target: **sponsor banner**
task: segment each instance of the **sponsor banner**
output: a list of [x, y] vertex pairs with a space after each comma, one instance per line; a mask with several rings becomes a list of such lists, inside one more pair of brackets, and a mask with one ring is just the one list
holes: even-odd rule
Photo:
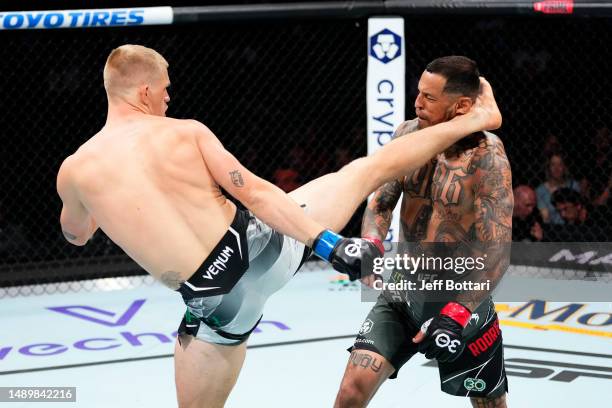
[[171, 7], [144, 7], [138, 8], [91, 9], [67, 10], [29, 11], [12, 12], [8, 11], [4, 12], [0, 11], [0, 30], [29, 29], [83, 28], [98, 27], [109, 27], [155, 25], [168, 25], [173, 23], [173, 12]]
[[[403, 18], [369, 18], [368, 23], [368, 32], [367, 47], [368, 57], [367, 80], [367, 126], [368, 154], [371, 154], [390, 141], [395, 130], [405, 119], [405, 47], [404, 24]], [[399, 228], [399, 203], [393, 212], [393, 220], [386, 238], [385, 247], [389, 250], [391, 242], [398, 240]]]
[[538, 330], [541, 334], [543, 331], [572, 333], [601, 338], [612, 338], [612, 303], [575, 301], [567, 302], [553, 302], [537, 298], [524, 302], [496, 303], [496, 309], [502, 326], [507, 326]]
[[[596, 271], [612, 273], [612, 242], [520, 242], [512, 244], [512, 252], [511, 263], [514, 265], [521, 265], [568, 269], [587, 271]], [[609, 275], [608, 282], [612, 279], [612, 275]]]

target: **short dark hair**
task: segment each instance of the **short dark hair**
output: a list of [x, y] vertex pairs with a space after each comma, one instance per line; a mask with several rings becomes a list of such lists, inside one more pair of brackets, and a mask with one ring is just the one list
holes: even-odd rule
[[426, 66], [426, 70], [431, 73], [443, 76], [447, 81], [443, 91], [446, 93], [459, 94], [473, 98], [477, 97], [479, 90], [480, 82], [479, 78], [480, 74], [476, 62], [464, 56], [446, 56], [435, 59]]
[[570, 188], [565, 187], [559, 189], [555, 191], [552, 195], [551, 201], [553, 205], [564, 203], [569, 203], [577, 205], [582, 204], [582, 199], [579, 192], [575, 190]]

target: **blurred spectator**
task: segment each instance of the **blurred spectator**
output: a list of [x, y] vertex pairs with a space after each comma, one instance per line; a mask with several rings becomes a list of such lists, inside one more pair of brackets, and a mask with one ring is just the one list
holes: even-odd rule
[[594, 154], [594, 160], [589, 162], [584, 175], [582, 182], [585, 195], [593, 206], [600, 206], [606, 204], [610, 197], [610, 190], [612, 182], [612, 133], [609, 128], [602, 126], [596, 132], [595, 136], [592, 141], [591, 154]]
[[514, 195], [513, 226], [512, 232], [513, 236], [513, 241], [541, 241], [543, 237], [542, 223], [541, 216], [536, 207], [537, 201], [535, 191], [530, 187], [526, 185], [519, 185], [513, 191]]
[[542, 152], [545, 158], [550, 157], [555, 154], [561, 154], [562, 150], [558, 137], [554, 134], [549, 133], [546, 137], [544, 141]]
[[600, 208], [590, 213], [581, 196], [578, 192], [570, 188], [560, 188], [552, 194], [552, 201], [561, 217], [564, 221], [565, 225], [552, 225], [546, 230], [545, 235], [546, 240], [554, 241], [575, 242], [581, 242], [606, 241], [609, 239], [610, 229], [609, 223], [605, 222], [605, 215]]
[[273, 175], [273, 183], [286, 192], [289, 192], [294, 190], [301, 186], [299, 179], [299, 173], [295, 169], [289, 168], [280, 168], [275, 171]]
[[560, 188], [553, 193], [552, 198], [552, 203], [556, 208], [560, 216], [566, 225], [577, 225], [584, 224], [587, 218], [588, 213], [586, 208], [583, 204], [580, 194], [575, 190], [568, 188]]
[[552, 203], [551, 198], [553, 193], [560, 188], [569, 188], [576, 191], [580, 191], [580, 187], [577, 181], [570, 178], [563, 158], [560, 153], [555, 153], [548, 158], [546, 165], [546, 181], [536, 188], [537, 202], [538, 208], [545, 223], [558, 224], [564, 224], [563, 220]]

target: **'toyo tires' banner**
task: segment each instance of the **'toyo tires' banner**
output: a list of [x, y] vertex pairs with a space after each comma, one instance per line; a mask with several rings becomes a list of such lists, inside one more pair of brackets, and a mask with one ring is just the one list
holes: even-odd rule
[[23, 29], [87, 28], [96, 27], [132, 26], [149, 25], [162, 25], [173, 24], [173, 12], [171, 7], [143, 7], [138, 8], [97, 9], [79, 10], [64, 10], [0, 12], [0, 30]]

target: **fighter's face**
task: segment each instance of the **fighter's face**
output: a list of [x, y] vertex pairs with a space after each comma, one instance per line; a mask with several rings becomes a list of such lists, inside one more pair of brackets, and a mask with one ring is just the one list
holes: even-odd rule
[[151, 114], [158, 116], [165, 116], [170, 98], [168, 91], [170, 84], [169, 76], [167, 71], [165, 68], [164, 71], [158, 79], [149, 84], [146, 93], [147, 106], [149, 107]]
[[425, 128], [451, 119], [457, 114], [455, 109], [457, 97], [444, 92], [444, 88], [446, 84], [446, 78], [440, 75], [424, 71], [418, 83], [418, 94], [415, 100], [415, 112], [418, 118], [419, 128]]

